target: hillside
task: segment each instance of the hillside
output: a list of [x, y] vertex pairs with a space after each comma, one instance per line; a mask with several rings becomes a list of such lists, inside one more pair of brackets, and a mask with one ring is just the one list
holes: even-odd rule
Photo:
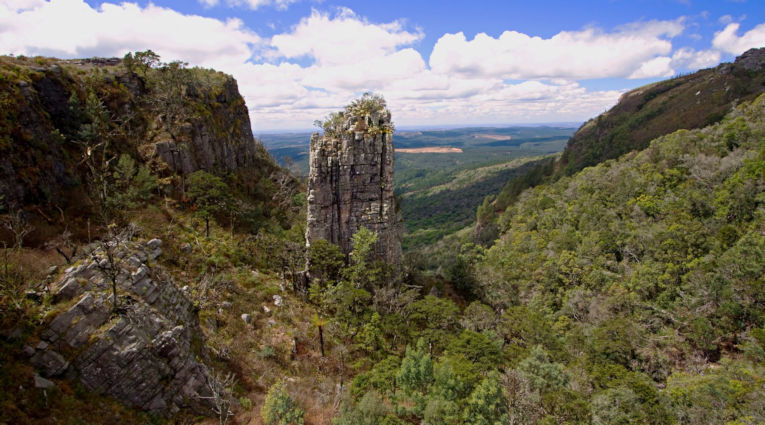
[[[168, 423], [220, 416], [221, 402], [245, 415], [278, 377], [263, 371], [255, 381], [250, 368], [276, 370], [295, 342], [284, 336], [288, 329], [296, 337], [293, 307], [285, 317], [278, 307], [291, 297], [284, 293], [274, 308], [274, 295], [283, 293], [285, 283], [304, 262], [302, 229], [304, 197], [298, 182], [272, 160], [263, 147], [252, 136], [247, 109], [232, 77], [216, 71], [188, 67], [180, 62], [164, 63], [149, 50], [117, 59], [60, 60], [51, 58], [0, 57], [0, 175], [0, 348], [0, 422], [19, 424], [58, 423]], [[248, 323], [274, 327], [246, 333]], [[272, 305], [273, 314], [257, 315], [265, 305]], [[255, 344], [265, 351], [261, 358], [252, 351]], [[236, 400], [230, 398], [236, 381]]]
[[496, 234], [492, 229], [492, 221], [513, 202], [522, 191], [543, 182], [552, 181], [609, 159], [614, 159], [630, 151], [644, 149], [654, 138], [681, 129], [700, 128], [717, 122], [736, 105], [753, 99], [765, 90], [765, 48], [748, 50], [732, 63], [723, 63], [716, 67], [677, 77], [638, 88], [624, 94], [613, 108], [583, 124], [569, 140], [559, 161], [551, 165], [541, 166], [527, 174], [510, 180], [498, 195], [491, 208], [478, 215], [478, 239], [489, 242]]
[[[467, 227], [432, 243], [426, 231], [411, 234], [413, 248], [400, 266], [379, 261], [374, 251], [379, 235], [363, 227], [350, 236], [350, 254], [321, 238], [306, 246], [306, 203], [314, 202], [295, 178], [277, 165], [251, 135], [246, 108], [231, 76], [178, 63], [163, 63], [149, 51], [114, 60], [63, 61], [49, 58], [2, 58], [3, 120], [0, 289], [0, 422], [19, 424], [76, 423], [386, 425], [425, 424], [757, 424], [765, 420], [765, 95], [741, 104], [709, 126], [661, 135], [639, 149], [547, 182], [559, 165], [558, 155], [471, 164], [420, 175], [408, 169], [404, 198], [451, 231], [462, 211], [515, 174], [513, 202], [499, 212], [488, 196], [479, 208], [479, 217], [495, 214], [496, 241], [489, 249], [477, 243]], [[344, 129], [331, 146], [341, 158], [351, 142], [373, 141], [393, 127], [389, 113], [344, 114], [369, 104], [367, 95], [329, 117], [327, 130]], [[351, 163], [336, 163], [321, 177], [340, 184], [315, 190], [359, 192], [365, 218], [387, 186], [392, 170], [372, 170], [352, 184], [333, 178], [367, 160], [366, 152], [357, 152]], [[507, 134], [492, 132], [475, 143], [508, 143]], [[555, 134], [531, 148], [543, 150], [561, 141]], [[673, 121], [662, 108], [652, 119]], [[438, 160], [419, 162], [435, 170]], [[422, 230], [433, 223], [412, 222]], [[344, 209], [337, 201], [325, 207]]]
[[357, 400], [343, 412], [341, 423], [353, 423], [371, 415], [383, 421], [394, 415], [401, 422], [452, 424], [464, 423], [729, 424], [759, 423], [765, 419], [763, 384], [765, 377], [765, 298], [763, 293], [765, 269], [765, 95], [740, 106], [719, 123], [697, 130], [681, 130], [653, 140], [648, 148], [523, 192], [518, 201], [501, 216], [504, 232], [489, 251], [468, 243], [462, 246], [453, 267], [454, 283], [472, 288], [478, 298], [462, 311], [449, 300], [430, 296], [413, 304], [426, 311], [410, 316], [410, 328], [420, 340], [400, 357], [388, 357], [354, 379], [351, 389]]

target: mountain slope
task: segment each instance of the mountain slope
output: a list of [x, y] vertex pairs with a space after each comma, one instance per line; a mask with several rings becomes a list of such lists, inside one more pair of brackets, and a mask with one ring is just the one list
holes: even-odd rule
[[516, 200], [517, 196], [526, 189], [547, 181], [554, 181], [565, 175], [570, 175], [586, 167], [598, 164], [609, 159], [614, 159], [628, 152], [645, 148], [652, 139], [679, 129], [700, 128], [717, 122], [738, 103], [752, 100], [765, 90], [765, 48], [748, 50], [732, 63], [724, 63], [714, 68], [701, 70], [695, 73], [652, 84], [625, 93], [611, 110], [583, 124], [569, 141], [559, 161], [539, 166], [525, 175], [509, 180], [492, 204], [492, 208], [484, 209], [478, 217], [477, 235], [479, 240], [490, 241], [496, 236], [493, 223], [497, 216]]
[[730, 109], [732, 105], [751, 100], [765, 90], [765, 48], [748, 50], [732, 63], [725, 63], [713, 68], [701, 70], [695, 73], [641, 87], [624, 94], [611, 110], [584, 124], [569, 141], [561, 158], [561, 172], [569, 175], [588, 166], [595, 165], [605, 160], [615, 158], [632, 150], [642, 150], [653, 138], [681, 129], [701, 128], [719, 121]]
[[[482, 301], [510, 312], [506, 342], [514, 356], [524, 357], [538, 343], [564, 366], [572, 389], [588, 396], [594, 420], [609, 424], [609, 418], [622, 417], [638, 423], [725, 423], [746, 417], [755, 422], [765, 420], [761, 405], [765, 341], [765, 164], [765, 95], [737, 108], [720, 123], [697, 130], [681, 130], [652, 141], [647, 149], [593, 166], [569, 177], [525, 191], [500, 218], [507, 230], [472, 270]], [[728, 398], [729, 391], [740, 391], [735, 398]]]

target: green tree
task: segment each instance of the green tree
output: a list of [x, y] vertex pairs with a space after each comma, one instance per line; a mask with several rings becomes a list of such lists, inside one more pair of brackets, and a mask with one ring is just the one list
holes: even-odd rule
[[502, 425], [508, 423], [507, 408], [507, 403], [501, 383], [499, 374], [496, 372], [491, 372], [473, 391], [468, 399], [463, 415], [464, 421], [463, 423], [467, 425]]
[[421, 338], [417, 342], [416, 347], [407, 346], [406, 353], [401, 363], [401, 366], [397, 375], [397, 381], [402, 389], [407, 393], [420, 392], [424, 392], [433, 380], [433, 363], [430, 355], [428, 352], [425, 340]]
[[144, 202], [150, 199], [152, 192], [157, 186], [157, 178], [151, 174], [148, 168], [144, 166], [136, 166], [135, 160], [127, 154], [122, 154], [119, 159], [112, 174], [114, 189], [107, 200], [111, 209], [118, 210], [126, 208], [131, 209], [135, 208]]
[[568, 383], [568, 376], [565, 372], [561, 364], [551, 362], [548, 357], [547, 353], [541, 345], [536, 345], [531, 351], [528, 357], [521, 361], [518, 367], [520, 372], [529, 382], [532, 389], [544, 392], [557, 389], [564, 388]]
[[459, 308], [449, 299], [436, 297], [428, 294], [424, 298], [413, 303], [408, 306], [410, 322], [414, 324], [416, 328], [412, 330], [415, 337], [421, 337], [425, 339], [431, 350], [434, 348], [441, 349], [448, 345], [458, 324]]
[[187, 194], [192, 202], [192, 210], [200, 217], [205, 220], [206, 237], [209, 237], [209, 224], [210, 218], [234, 208], [234, 203], [230, 188], [222, 179], [203, 170], [199, 170], [188, 176], [188, 189]]
[[270, 387], [267, 393], [261, 413], [265, 425], [303, 425], [304, 421], [304, 411], [296, 403], [289, 394], [286, 389], [284, 381], [279, 381]]
[[341, 271], [345, 263], [345, 256], [339, 247], [323, 239], [319, 239], [312, 242], [308, 249], [308, 261], [311, 278], [318, 281], [322, 286], [328, 282], [339, 280]]

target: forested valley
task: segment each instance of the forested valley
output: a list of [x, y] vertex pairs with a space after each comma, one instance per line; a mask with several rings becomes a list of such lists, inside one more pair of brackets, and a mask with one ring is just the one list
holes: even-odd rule
[[[382, 425], [409, 424], [757, 424], [765, 422], [765, 120], [764, 69], [750, 70], [729, 64], [630, 91], [614, 109], [584, 124], [557, 155], [571, 128], [550, 128], [541, 140], [523, 139], [532, 155], [512, 155], [504, 161], [477, 161], [439, 174], [437, 167], [403, 169], [410, 195], [399, 197], [400, 211], [380, 204], [378, 214], [430, 209], [429, 218], [412, 224], [400, 265], [380, 261], [377, 234], [362, 226], [350, 237], [352, 252], [322, 239], [306, 245], [307, 206], [316, 200], [305, 179], [280, 166], [252, 134], [247, 110], [232, 76], [178, 62], [165, 63], [151, 50], [112, 60], [0, 57], [0, 205], [2, 254], [0, 269], [0, 424], [194, 423]], [[384, 140], [394, 134], [384, 98], [368, 93], [318, 124], [323, 137], [340, 150], [346, 141]], [[466, 215], [462, 198], [477, 206]], [[700, 92], [716, 101], [696, 102]], [[762, 49], [748, 52], [749, 58], [763, 55]], [[374, 180], [380, 193], [390, 188]]]

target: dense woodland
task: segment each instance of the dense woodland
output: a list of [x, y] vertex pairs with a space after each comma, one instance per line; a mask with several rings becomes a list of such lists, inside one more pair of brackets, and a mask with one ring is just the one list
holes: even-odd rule
[[[145, 51], [107, 69], [60, 68], [70, 75], [69, 114], [79, 114], [79, 121], [50, 121], [42, 132], [57, 137], [71, 170], [66, 190], [81, 195], [83, 220], [40, 219], [56, 209], [55, 195], [36, 195], [21, 202], [4, 199], [0, 308], [0, 411], [9, 423], [120, 423], [411, 424], [756, 424], [765, 421], [765, 194], [765, 96], [739, 106], [719, 122], [697, 130], [681, 130], [654, 139], [644, 148], [547, 182], [539, 176], [555, 169], [554, 157], [508, 183], [519, 185], [498, 204], [492, 195], [476, 212], [486, 232], [468, 229], [442, 241], [425, 259], [416, 251], [401, 269], [376, 261], [371, 254], [376, 235], [363, 229], [353, 236], [354, 250], [348, 258], [330, 243], [315, 243], [305, 251], [305, 190], [258, 147], [259, 161], [254, 178], [220, 170], [199, 170], [187, 175], [147, 162], [137, 149], [150, 132], [175, 132], [198, 113], [214, 121], [218, 115], [203, 106], [216, 103], [219, 73], [160, 62]], [[128, 226], [135, 241], [162, 238], [164, 253], [155, 262], [180, 287], [187, 286], [204, 334], [198, 340], [199, 357], [223, 375], [222, 410], [202, 416], [187, 410], [170, 417], [143, 412], [106, 395], [87, 392], [72, 376], [56, 377], [54, 389], [42, 390], [32, 385], [35, 372], [23, 350], [38, 343], [42, 331], [66, 306], [44, 290], [64, 267], [86, 260], [88, 250]], [[18, 78], [38, 79], [32, 59], [4, 58], [4, 94]], [[120, 102], [109, 103], [114, 93], [122, 93], [141, 120], [134, 133], [122, 132]], [[20, 159], [18, 144], [32, 142], [4, 128], [2, 149]], [[146, 85], [146, 93], [134, 98], [121, 82], [122, 77]], [[163, 102], [159, 85], [177, 80], [177, 97]], [[313, 281], [304, 287], [300, 276], [308, 257]], [[125, 314], [115, 307], [130, 297], [118, 292], [113, 315]], [[5, 122], [22, 119], [5, 111]]]

